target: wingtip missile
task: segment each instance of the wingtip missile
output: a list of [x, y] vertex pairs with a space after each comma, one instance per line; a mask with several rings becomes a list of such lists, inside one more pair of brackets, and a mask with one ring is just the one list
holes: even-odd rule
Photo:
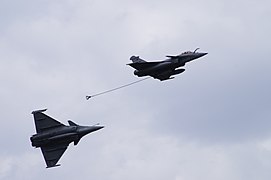
[[43, 112], [44, 112], [48, 109], [40, 109], [42, 110], [38, 110], [32, 111], [32, 114]]
[[49, 166], [45, 167], [48, 169], [49, 168], [59, 167], [60, 165], [61, 164], [57, 164], [53, 166]]

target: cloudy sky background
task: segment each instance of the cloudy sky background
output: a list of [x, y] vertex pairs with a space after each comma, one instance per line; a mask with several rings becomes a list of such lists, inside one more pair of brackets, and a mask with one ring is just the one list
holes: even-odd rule
[[[233, 1], [211, 0], [202, 1], [152, 0], [147, 1], [115, 0], [35, 0], [0, 0], [0, 76], [1, 84], [0, 93], [1, 119], [0, 180], [23, 179], [74, 179], [119, 180], [123, 179], [138, 180], [195, 180], [202, 179], [237, 180], [241, 179], [252, 180], [269, 180], [271, 176], [271, 95], [270, 49], [271, 45], [270, 1], [266, 0], [253, 1], [237, 0]], [[36, 132], [31, 111], [48, 107], [47, 114], [66, 124], [69, 118], [81, 125], [103, 124], [105, 128], [87, 136], [75, 147], [71, 144], [59, 163], [63, 166], [47, 170], [40, 150], [31, 147], [29, 137]], [[163, 82], [151, 79], [121, 90], [85, 101], [85, 95], [93, 94], [138, 80], [133, 74], [133, 69], [126, 65], [133, 54], [148, 60], [163, 60], [167, 54], [175, 55], [187, 50], [193, 50], [198, 47], [203, 52], [209, 52], [207, 56], [187, 64], [185, 73], [178, 76], [173, 80]]]

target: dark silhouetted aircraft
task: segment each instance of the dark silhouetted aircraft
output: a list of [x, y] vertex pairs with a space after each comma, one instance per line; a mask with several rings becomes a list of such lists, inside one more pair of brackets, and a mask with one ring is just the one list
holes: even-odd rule
[[147, 62], [142, 59], [139, 58], [139, 56], [132, 56], [130, 59], [133, 63], [126, 64], [136, 69], [133, 73], [139, 77], [146, 76], [150, 76], [161, 81], [175, 78], [170, 76], [175, 75], [185, 72], [185, 69], [176, 69], [183, 66], [185, 66], [186, 63], [199, 58], [209, 53], [203, 53], [195, 52], [200, 48], [197, 48], [194, 52], [188, 51], [176, 56], [169, 55], [165, 57], [169, 58], [163, 61]]
[[74, 145], [77, 145], [81, 138], [85, 135], [103, 128], [103, 126], [93, 125], [95, 126], [80, 126], [69, 120], [69, 127], [59, 122], [43, 113], [46, 109], [43, 110], [33, 111], [34, 118], [36, 129], [37, 134], [33, 135], [30, 139], [33, 147], [39, 148], [40, 147], [47, 165], [47, 168], [58, 166], [57, 163], [71, 142], [74, 142]]

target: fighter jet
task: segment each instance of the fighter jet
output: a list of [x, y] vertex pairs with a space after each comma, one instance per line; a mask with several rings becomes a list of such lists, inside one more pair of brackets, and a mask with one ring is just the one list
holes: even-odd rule
[[132, 60], [132, 63], [126, 64], [136, 69], [133, 74], [139, 77], [148, 76], [150, 76], [161, 81], [168, 80], [168, 79], [172, 79], [175, 77], [170, 77], [184, 72], [186, 70], [182, 68], [181, 69], [177, 69], [177, 68], [185, 66], [186, 63], [199, 58], [209, 53], [200, 53], [196, 51], [200, 48], [197, 48], [195, 51], [191, 52], [192, 51], [183, 52], [182, 54], [174, 56], [170, 55], [165, 56], [169, 59], [167, 59], [163, 61], [147, 62], [139, 57], [140, 56], [133, 56], [129, 59]]
[[93, 125], [95, 126], [80, 126], [73, 122], [69, 120], [69, 126], [67, 126], [50, 117], [43, 113], [46, 109], [31, 112], [33, 113], [36, 129], [37, 134], [33, 135], [30, 139], [33, 147], [39, 148], [40, 147], [46, 163], [48, 168], [59, 166], [61, 166], [57, 163], [71, 142], [74, 142], [74, 145], [77, 145], [82, 137], [85, 135], [103, 128], [103, 126]]

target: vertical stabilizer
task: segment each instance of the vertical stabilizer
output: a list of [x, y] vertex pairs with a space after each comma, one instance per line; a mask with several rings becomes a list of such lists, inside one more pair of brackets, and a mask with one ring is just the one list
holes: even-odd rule
[[146, 61], [140, 58], [138, 57], [140, 56], [133, 56], [129, 59], [134, 63], [139, 63], [146, 62]]
[[69, 125], [72, 126], [79, 126], [77, 124], [70, 120], [68, 120]]

